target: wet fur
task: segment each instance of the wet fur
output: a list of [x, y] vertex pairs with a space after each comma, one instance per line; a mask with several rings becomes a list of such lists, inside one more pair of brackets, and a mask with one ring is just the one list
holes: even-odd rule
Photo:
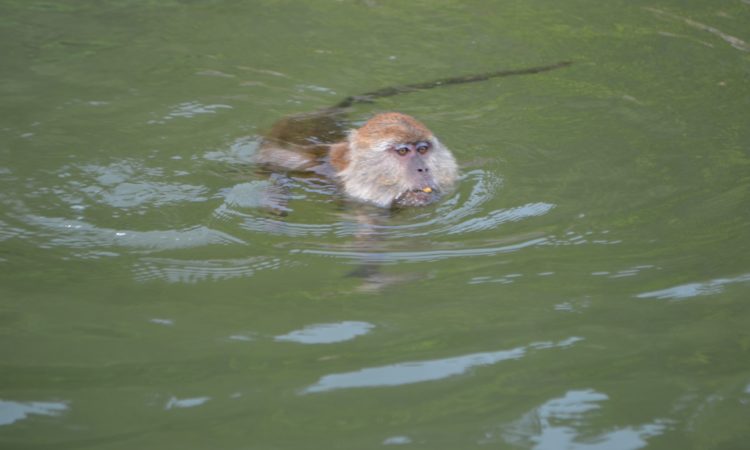
[[[402, 113], [391, 112], [376, 115], [361, 127], [350, 131], [344, 140], [331, 144], [326, 144], [317, 140], [317, 136], [307, 136], [305, 131], [311, 131], [306, 121], [316, 121], [317, 115], [294, 116], [275, 126], [263, 142], [254, 162], [279, 170], [318, 173], [332, 178], [340, 183], [344, 192], [353, 199], [387, 208], [410, 191], [419, 190], [425, 187], [425, 182], [420, 183], [414, 175], [409, 173], [392, 150], [396, 144], [428, 141], [432, 148], [422, 157], [429, 170], [429, 180], [426, 184], [434, 191], [431, 195], [421, 195], [420, 200], [406, 198], [405, 207], [428, 203], [437, 199], [440, 193], [453, 188], [457, 174], [457, 164], [452, 154], [432, 133], [426, 126], [412, 117]], [[302, 133], [292, 133], [289, 124], [299, 126]], [[333, 136], [335, 132], [319, 130], [325, 136]]]
[[[422, 205], [436, 200], [439, 195], [452, 187], [457, 176], [457, 164], [451, 152], [422, 124], [410, 116], [399, 113], [386, 113], [377, 115], [360, 128], [344, 134], [343, 117], [348, 107], [357, 103], [370, 102], [378, 98], [453, 85], [482, 81], [499, 77], [535, 74], [567, 67], [571, 62], [561, 62], [556, 64], [513, 70], [503, 70], [479, 74], [439, 79], [429, 82], [390, 87], [346, 98], [333, 107], [314, 112], [290, 116], [277, 122], [263, 141], [254, 162], [274, 170], [318, 173], [337, 180], [347, 195], [357, 200], [388, 208], [397, 202], [404, 206]], [[432, 148], [422, 157], [430, 176], [421, 175], [426, 181], [417, 184], [418, 177], [406, 172], [406, 164], [400, 164], [390, 150], [399, 143], [413, 143], [419, 141], [428, 141]], [[425, 183], [434, 191], [428, 194], [421, 190]]]

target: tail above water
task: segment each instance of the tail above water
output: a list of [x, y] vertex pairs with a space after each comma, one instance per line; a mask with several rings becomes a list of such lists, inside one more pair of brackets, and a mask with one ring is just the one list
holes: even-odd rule
[[569, 61], [564, 61], [553, 64], [520, 69], [516, 69], [502, 70], [478, 74], [444, 78], [427, 82], [418, 83], [394, 86], [384, 88], [358, 95], [347, 97], [333, 107], [336, 108], [345, 108], [358, 103], [366, 103], [374, 101], [376, 99], [407, 93], [452, 85], [469, 83], [483, 81], [490, 79], [510, 76], [535, 74], [563, 68], [570, 66], [573, 63]]

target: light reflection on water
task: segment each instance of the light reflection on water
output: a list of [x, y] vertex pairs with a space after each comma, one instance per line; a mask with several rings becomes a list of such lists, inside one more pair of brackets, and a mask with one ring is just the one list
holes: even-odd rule
[[316, 383], [302, 390], [301, 394], [315, 393], [341, 389], [371, 387], [396, 386], [442, 379], [462, 374], [475, 367], [494, 364], [503, 361], [522, 358], [529, 350], [568, 347], [584, 339], [580, 337], [571, 337], [557, 343], [549, 342], [538, 342], [508, 350], [477, 353], [457, 357], [434, 360], [407, 362], [378, 367], [366, 368], [351, 372], [325, 375]]
[[167, 410], [175, 408], [190, 408], [200, 406], [211, 400], [211, 397], [206, 396], [202, 397], [198, 397], [188, 398], [179, 399], [175, 397], [170, 398], [165, 405], [164, 409]]
[[406, 445], [412, 443], [412, 440], [407, 436], [394, 436], [387, 438], [383, 441], [383, 445]]
[[736, 49], [745, 52], [750, 52], [750, 45], [742, 39], [725, 32], [713, 26], [676, 14], [660, 9], [652, 7], [646, 7], [645, 9], [653, 13], [657, 16], [681, 22], [693, 28], [715, 35]]
[[458, 250], [445, 250], [423, 251], [401, 252], [378, 252], [334, 251], [310, 249], [300, 249], [291, 251], [292, 254], [299, 253], [326, 256], [357, 261], [379, 262], [386, 263], [409, 262], [434, 261], [457, 257], [482, 256], [493, 255], [512, 252], [529, 247], [540, 245], [548, 241], [544, 238], [533, 239], [516, 244], [493, 247], [479, 248], [466, 248]]
[[[29, 236], [40, 242], [40, 248], [64, 247], [82, 250], [69, 254], [71, 258], [96, 259], [117, 257], [132, 249], [152, 254], [165, 251], [221, 245], [252, 245], [255, 256], [248, 258], [185, 260], [177, 258], [142, 257], [133, 266], [134, 279], [143, 281], [159, 279], [174, 283], [194, 283], [252, 276], [260, 270], [277, 269], [284, 264], [277, 256], [265, 256], [263, 236], [274, 235], [308, 239], [288, 250], [290, 255], [313, 255], [346, 259], [356, 264], [434, 261], [450, 258], [495, 255], [551, 243], [549, 238], [538, 236], [516, 236], [485, 241], [474, 247], [467, 242], [459, 246], [450, 241], [431, 245], [430, 250], [396, 251], [389, 246], [401, 247], [399, 239], [456, 235], [463, 240], [467, 234], [495, 229], [504, 224], [546, 215], [554, 208], [554, 204], [538, 202], [485, 212], [483, 205], [494, 198], [503, 181], [489, 171], [473, 170], [463, 175], [461, 190], [434, 207], [414, 212], [414, 218], [395, 225], [386, 220], [365, 218], [358, 211], [332, 214], [328, 223], [295, 222], [294, 202], [298, 200], [328, 203], [336, 193], [335, 184], [314, 179], [284, 180], [283, 192], [275, 189], [278, 179], [250, 179], [216, 193], [204, 186], [170, 182], [170, 178], [180, 179], [185, 171], [167, 169], [140, 161], [126, 159], [106, 164], [65, 164], [58, 171], [58, 186], [36, 189], [35, 196], [51, 195], [70, 206], [74, 218], [37, 214], [21, 201], [16, 206], [17, 218], [31, 229], [4, 226], [0, 238]], [[200, 224], [180, 229], [146, 230], [120, 229], [100, 226], [87, 219], [89, 207], [109, 208], [114, 218], [131, 217], [169, 205], [213, 202], [218, 198], [225, 200], [212, 211], [212, 226]], [[204, 154], [204, 160], [226, 164], [246, 163], [248, 158], [257, 148], [257, 137], [237, 139], [225, 149]], [[269, 207], [277, 207], [290, 200], [292, 208], [283, 208], [291, 215], [282, 218], [267, 212]], [[314, 241], [331, 236], [352, 238], [339, 244], [325, 243], [322, 247]], [[278, 243], [279, 249], [291, 243]]]
[[[258, 242], [258, 234], [275, 234], [292, 237], [323, 238], [329, 235], [354, 238], [339, 249], [327, 243], [324, 250], [308, 239], [302, 248], [289, 249], [290, 254], [304, 254], [348, 259], [354, 262], [387, 263], [402, 261], [434, 261], [448, 258], [493, 255], [550, 243], [549, 239], [542, 237], [527, 239], [516, 237], [484, 243], [477, 247], [458, 248], [451, 242], [435, 245], [429, 251], [390, 251], [384, 240], [396, 243], [398, 238], [457, 235], [463, 237], [468, 233], [490, 230], [504, 224], [544, 215], [554, 208], [552, 204], [540, 202], [484, 212], [481, 205], [491, 200], [502, 183], [496, 175], [482, 170], [473, 170], [464, 175], [462, 193], [457, 193], [434, 208], [418, 212], [415, 219], [397, 225], [359, 220], [356, 214], [334, 215], [329, 223], [294, 222], [294, 214], [284, 218], [267, 214], [267, 207], [281, 204], [279, 195], [293, 202], [305, 196], [296, 191], [319, 197], [326, 203], [336, 191], [332, 183], [322, 184], [314, 180], [292, 181], [292, 193], [273, 190], [273, 179], [250, 180], [236, 184], [221, 194], [225, 201], [212, 211], [222, 230], [203, 225], [179, 229], [141, 231], [102, 227], [86, 220], [86, 208], [95, 205], [113, 208], [115, 216], [130, 211], [138, 213], [170, 204], [212, 201], [217, 196], [204, 186], [170, 183], [165, 169], [127, 160], [108, 164], [64, 165], [59, 172], [63, 184], [53, 189], [40, 189], [36, 195], [48, 193], [67, 203], [77, 214], [76, 218], [52, 217], [26, 212], [19, 218], [37, 232], [35, 238], [48, 237], [41, 247], [68, 247], [88, 250], [70, 256], [88, 259], [119, 256], [121, 249], [131, 248], [154, 252], [228, 244], [246, 245], [251, 241]], [[187, 283], [251, 276], [260, 270], [277, 268], [283, 263], [276, 257], [258, 255], [248, 259], [181, 260], [173, 258], [143, 258], [134, 265], [135, 279], [142, 281], [157, 279]], [[232, 164], [245, 160], [257, 148], [257, 138], [247, 138], [232, 142], [228, 149], [203, 155], [206, 160]], [[368, 232], [379, 237], [373, 242], [359, 239]], [[9, 227], [2, 232], [9, 235], [13, 229]]]
[[578, 450], [634, 450], [646, 447], [649, 439], [658, 436], [668, 429], [669, 421], [657, 419], [650, 423], [638, 426], [618, 427], [611, 431], [592, 436], [581, 434], [581, 425], [587, 422], [587, 415], [604, 407], [603, 403], [610, 399], [607, 395], [591, 389], [567, 391], [564, 396], [552, 399], [529, 412], [515, 422], [505, 426], [500, 430], [488, 432], [480, 442], [484, 444], [502, 441], [512, 445], [541, 450], [573, 449]]
[[[236, 184], [224, 192], [225, 202], [213, 212], [217, 218], [226, 220], [236, 217], [242, 218], [241, 227], [246, 230], [298, 237], [331, 234], [338, 236], [352, 236], [360, 233], [363, 226], [382, 236], [397, 238], [459, 234], [489, 230], [508, 222], [514, 222], [548, 213], [555, 206], [547, 203], [532, 203], [485, 213], [480, 206], [494, 198], [501, 183], [498, 177], [490, 172], [474, 170], [462, 176], [462, 193], [456, 193], [445, 199], [433, 209], [427, 208], [424, 213], [414, 212], [417, 216], [414, 220], [394, 226], [382, 223], [357, 221], [356, 212], [347, 221], [324, 224], [314, 224], [295, 222], [294, 210], [296, 201], [301, 200], [328, 203], [337, 192], [335, 184], [314, 178], [293, 178], [273, 177], [269, 180], [257, 180]], [[293, 213], [283, 219], [269, 217], [263, 210], [278, 209]], [[214, 155], [215, 158], [222, 159], [221, 155]]]
[[[502, 185], [502, 179], [494, 172], [477, 169], [462, 174], [460, 190], [434, 207], [414, 212], [414, 217], [395, 225], [388, 220], [363, 220], [358, 212], [332, 215], [329, 221], [321, 223], [296, 222], [295, 201], [328, 203], [336, 193], [335, 184], [314, 179], [284, 179], [282, 189], [276, 189], [279, 178], [248, 179], [217, 192], [205, 186], [170, 181], [184, 176], [189, 171], [162, 167], [131, 158], [109, 163], [64, 164], [58, 171], [59, 185], [36, 189], [34, 196], [52, 196], [70, 206], [74, 218], [39, 214], [20, 202], [17, 218], [36, 231], [33, 238], [43, 241], [41, 248], [66, 247], [88, 250], [70, 255], [84, 260], [119, 256], [122, 249], [137, 249], [155, 252], [229, 244], [263, 244], [262, 236], [273, 235], [301, 238], [352, 237], [351, 241], [333, 245], [327, 242], [321, 246], [308, 239], [288, 251], [291, 255], [302, 254], [348, 259], [356, 263], [392, 263], [402, 261], [434, 261], [450, 258], [495, 255], [547, 244], [559, 245], [572, 241], [567, 237], [518, 236], [487, 241], [472, 246], [465, 235], [495, 229], [506, 223], [520, 221], [548, 214], [556, 205], [544, 202], [536, 202], [487, 211], [484, 205], [494, 199]], [[263, 256], [264, 250], [257, 247], [251, 259], [231, 259], [181, 260], [173, 258], [144, 258], [134, 265], [136, 280], [163, 279], [172, 282], [194, 282], [251, 276], [259, 270], [279, 267], [281, 263], [277, 257]], [[109, 208], [115, 218], [142, 214], [169, 205], [213, 202], [218, 198], [223, 200], [207, 221], [216, 221], [217, 228], [198, 223], [181, 229], [146, 230], [118, 229], [100, 226], [89, 220], [87, 210], [92, 207]], [[245, 178], [253, 176], [247, 161], [257, 149], [258, 136], [237, 138], [224, 149], [204, 153], [199, 159], [213, 163], [244, 165]], [[465, 243], [458, 246], [453, 242], [433, 243], [427, 251], [395, 251], [389, 248], [389, 242], [400, 248], [399, 238], [450, 236], [461, 238]], [[196, 114], [211, 114], [216, 108], [189, 103], [176, 106], [173, 116], [189, 118]], [[15, 238], [26, 230], [7, 227], [1, 233]], [[268, 213], [269, 208], [281, 209], [291, 214], [284, 218]], [[176, 165], [189, 168], [180, 156]], [[360, 239], [365, 235], [377, 236], [376, 240]]]
[[345, 321], [338, 323], [316, 324], [306, 326], [300, 330], [293, 331], [284, 335], [275, 336], [275, 341], [281, 341], [294, 342], [304, 344], [327, 344], [347, 341], [370, 332], [374, 325], [366, 322], [354, 321]]
[[492, 229], [503, 223], [519, 221], [525, 219], [546, 214], [554, 207], [551, 203], [531, 203], [502, 210], [495, 210], [482, 217], [474, 218], [460, 223], [445, 231], [448, 234], [461, 234]]
[[[58, 246], [78, 248], [113, 247], [160, 250], [188, 248], [219, 244], [243, 244], [243, 241], [227, 234], [204, 226], [198, 226], [181, 230], [174, 229], [147, 231], [121, 230], [101, 228], [87, 222], [56, 217], [29, 215], [24, 218], [26, 223], [46, 231], [49, 240], [41, 246]], [[40, 238], [44, 235], [38, 234], [36, 238]]]
[[260, 144], [260, 136], [244, 136], [235, 139], [226, 147], [208, 151], [202, 154], [200, 158], [207, 161], [216, 162], [233, 165], [246, 165], [248, 161], [251, 161], [253, 156], [257, 151]]
[[726, 285], [737, 283], [741, 283], [750, 282], [750, 274], [746, 274], [731, 278], [721, 278], [699, 283], [691, 283], [680, 285], [665, 289], [638, 294], [636, 298], [665, 299], [676, 301], [683, 300], [699, 296], [711, 295], [721, 293]]
[[56, 416], [68, 410], [68, 405], [63, 402], [20, 402], [4, 400], [0, 400], [0, 426], [9, 425], [26, 418], [30, 415]]
[[143, 212], [148, 209], [187, 202], [206, 202], [209, 198], [209, 189], [204, 186], [187, 184], [179, 180], [189, 173], [185, 170], [164, 168], [129, 159], [125, 159], [107, 164], [64, 165], [57, 173], [58, 178], [62, 183], [52, 187], [40, 186], [35, 193], [51, 195], [67, 203], [73, 210], [82, 211], [88, 207], [96, 205], [112, 208], [122, 214]]
[[146, 281], [158, 279], [172, 283], [197, 283], [203, 281], [215, 281], [243, 277], [249, 277], [262, 270], [274, 270], [280, 268], [284, 263], [279, 258], [258, 256], [244, 259], [202, 260], [184, 260], [172, 258], [142, 258], [135, 265], [133, 269], [136, 281]]
[[168, 113], [159, 119], [156, 119], [148, 121], [149, 124], [163, 124], [170, 120], [178, 118], [192, 118], [199, 115], [216, 114], [218, 110], [225, 109], [232, 109], [232, 106], [224, 104], [203, 104], [197, 101], [190, 101], [188, 102], [184, 102], [174, 106]]
[[[394, 225], [387, 220], [362, 221], [356, 212], [335, 215], [328, 223], [295, 222], [294, 209], [286, 208], [291, 215], [285, 218], [267, 214], [268, 207], [281, 204], [280, 195], [293, 202], [306, 196], [293, 191], [301, 191], [327, 203], [336, 191], [332, 183], [322, 184], [315, 180], [291, 181], [291, 191], [280, 192], [274, 189], [274, 179], [248, 180], [215, 194], [203, 186], [170, 183], [165, 180], [166, 169], [145, 166], [139, 162], [125, 160], [109, 164], [66, 165], [59, 171], [64, 184], [54, 190], [58, 198], [69, 204], [80, 215], [73, 219], [25, 213], [21, 218], [28, 225], [40, 231], [35, 238], [49, 235], [42, 247], [62, 246], [88, 250], [71, 255], [85, 260], [119, 256], [119, 249], [130, 248], [153, 252], [229, 244], [263, 243], [258, 235], [277, 235], [300, 238], [351, 237], [352, 241], [321, 247], [309, 239], [289, 250], [292, 261], [295, 254], [314, 255], [348, 260], [352, 263], [379, 264], [432, 261], [461, 257], [491, 256], [539, 246], [618, 243], [592, 237], [590, 233], [569, 233], [564, 236], [512, 236], [473, 244], [465, 235], [499, 228], [504, 224], [546, 215], [556, 206], [550, 203], [536, 202], [485, 212], [483, 205], [495, 197], [502, 181], [496, 174], [478, 169], [464, 173], [461, 190], [435, 207], [415, 212], [413, 219]], [[140, 212], [173, 203], [214, 201], [217, 195], [224, 198], [224, 202], [214, 209], [213, 216], [221, 230], [202, 225], [181, 229], [140, 231], [100, 227], [83, 219], [85, 210], [93, 202], [123, 212], [130, 210]], [[262, 246], [253, 252], [261, 254], [248, 259], [223, 259], [183, 260], [172, 258], [143, 258], [134, 265], [135, 278], [140, 281], [155, 279], [186, 283], [253, 276], [259, 270], [279, 268], [282, 263], [278, 257], [264, 256]], [[245, 160], [257, 149], [257, 137], [236, 140], [227, 149], [204, 154], [206, 160], [232, 164]], [[464, 243], [458, 247], [454, 242], [433, 242], [429, 250], [404, 251], [388, 248], [391, 244], [400, 249], [400, 238], [458, 236]], [[472, 283], [482, 283], [491, 279], [477, 277]], [[86, 183], [68, 180], [81, 178], [75, 172], [87, 179]], [[377, 237], [362, 239], [366, 234]]]

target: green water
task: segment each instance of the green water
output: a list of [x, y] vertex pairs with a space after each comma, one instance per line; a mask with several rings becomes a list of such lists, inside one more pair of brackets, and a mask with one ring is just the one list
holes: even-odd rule
[[[0, 8], [0, 448], [12, 449], [366, 449], [387, 447], [438, 449], [750, 449], [750, 4], [747, 0], [522, 1], [113, 1], [102, 2], [2, 0]], [[541, 65], [573, 60], [567, 69], [402, 95], [355, 107], [350, 117], [357, 124], [379, 111], [398, 110], [419, 117], [452, 149], [463, 167], [459, 189], [438, 205], [390, 215], [351, 206], [320, 180], [293, 180], [287, 217], [271, 216], [258, 202], [269, 181], [247, 164], [262, 132], [283, 116], [334, 104], [343, 97], [387, 86], [466, 74]]]

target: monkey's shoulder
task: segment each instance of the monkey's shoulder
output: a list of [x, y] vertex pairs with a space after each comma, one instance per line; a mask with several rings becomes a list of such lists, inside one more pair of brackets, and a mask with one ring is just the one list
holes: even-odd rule
[[347, 168], [350, 162], [351, 155], [348, 141], [343, 141], [332, 145], [331, 144], [327, 162], [335, 172], [340, 172]]

